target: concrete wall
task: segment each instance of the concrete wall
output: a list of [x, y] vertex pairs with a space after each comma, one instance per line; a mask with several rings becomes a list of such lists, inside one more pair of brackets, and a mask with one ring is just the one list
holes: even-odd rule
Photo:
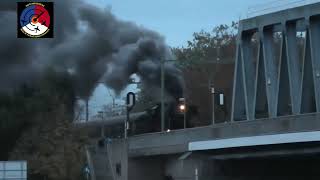
[[174, 180], [196, 180], [198, 177], [198, 180], [211, 180], [214, 176], [213, 165], [213, 161], [208, 160], [208, 157], [203, 155], [192, 155], [182, 161], [178, 158], [182, 155], [173, 155], [169, 156], [146, 157], [134, 158], [129, 158], [129, 167], [128, 176], [129, 180], [168, 180], [170, 175]]
[[165, 164], [165, 173], [167, 176], [171, 176], [175, 180], [212, 180], [214, 176], [213, 165], [213, 161], [208, 160], [208, 157], [201, 155], [191, 155], [187, 158], [183, 160], [180, 160], [179, 157], [180, 155], [169, 156]]
[[115, 180], [126, 180], [129, 178], [127, 177], [128, 171], [128, 162], [127, 145], [126, 140], [120, 139], [119, 140], [115, 140], [110, 144], [108, 144], [109, 152], [109, 157], [111, 161], [112, 171], [113, 171], [115, 176]]
[[320, 129], [320, 116], [319, 112], [314, 114], [308, 114], [293, 116], [283, 117], [268, 119], [260, 119], [251, 121], [237, 122], [216, 125], [207, 127], [197, 128], [175, 131], [159, 133], [149, 134], [131, 137], [129, 139], [129, 156], [134, 157], [141, 156], [145, 156], [182, 153], [188, 151], [188, 142], [219, 139], [240, 137], [244, 137], [277, 134], [297, 132], [301, 132], [316, 131]]
[[[274, 179], [272, 180], [293, 179], [311, 179], [315, 177], [320, 177], [320, 171], [318, 171], [320, 148], [319, 141], [313, 143], [291, 144], [271, 146], [251, 147], [214, 151], [209, 151], [193, 152], [188, 156], [184, 153], [170, 155], [150, 156], [142, 156], [138, 158], [129, 158], [128, 171], [128, 180], [210, 180], [214, 179], [221, 180], [261, 180]], [[169, 175], [173, 179], [168, 179]]]
[[131, 158], [129, 159], [128, 168], [128, 180], [165, 180], [164, 165], [164, 158], [160, 157], [146, 157], [144, 158]]

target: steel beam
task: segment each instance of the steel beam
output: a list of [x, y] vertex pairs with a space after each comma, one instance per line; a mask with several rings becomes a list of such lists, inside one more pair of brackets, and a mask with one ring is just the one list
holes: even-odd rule
[[277, 116], [277, 106], [278, 86], [278, 75], [277, 64], [276, 62], [274, 49], [273, 42], [273, 32], [271, 28], [268, 27], [263, 30], [263, 35], [262, 39], [264, 56], [264, 65], [265, 69], [266, 87], [267, 97], [268, 103], [269, 117], [273, 118]]
[[240, 48], [240, 44], [238, 44], [237, 47], [236, 57], [235, 68], [234, 80], [233, 89], [232, 109], [231, 114], [231, 121], [237, 121], [241, 120], [246, 119], [245, 112], [246, 114], [245, 101], [244, 95], [243, 80], [242, 65], [241, 61], [242, 57]]
[[241, 59], [240, 59], [242, 63], [243, 81], [244, 93], [245, 97], [246, 111], [247, 119], [249, 120], [253, 120], [254, 118], [254, 109], [255, 103], [254, 105], [255, 85], [255, 74], [256, 74], [255, 70], [253, 54], [253, 49], [251, 45], [252, 44], [251, 40], [253, 35], [253, 33], [248, 33], [250, 34], [242, 34], [241, 47]]
[[299, 59], [297, 40], [296, 34], [297, 32], [296, 23], [294, 22], [288, 22], [285, 27], [285, 38], [287, 66], [289, 78], [291, 102], [292, 113], [295, 115], [300, 113], [301, 88], [300, 86], [301, 82], [301, 75], [300, 68], [301, 70]]
[[310, 18], [310, 23], [309, 21], [310, 27], [310, 31], [309, 35], [310, 41], [311, 57], [313, 70], [313, 75], [314, 85], [316, 105], [317, 112], [320, 112], [320, 49], [319, 51], [320, 43], [320, 19], [318, 18]]

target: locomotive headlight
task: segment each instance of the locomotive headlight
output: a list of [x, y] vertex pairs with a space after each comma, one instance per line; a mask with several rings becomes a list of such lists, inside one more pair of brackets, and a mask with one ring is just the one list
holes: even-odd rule
[[187, 127], [186, 114], [186, 102], [185, 98], [179, 98], [179, 102], [178, 105], [179, 103], [178, 109], [179, 107], [180, 114], [183, 114], [183, 128], [185, 129]]
[[186, 111], [185, 110], [185, 106], [186, 105], [182, 104], [179, 106], [179, 110], [182, 112]]
[[179, 104], [178, 102], [179, 106], [178, 104], [178, 109], [180, 113], [184, 113], [186, 111], [186, 107], [185, 98], [179, 98]]

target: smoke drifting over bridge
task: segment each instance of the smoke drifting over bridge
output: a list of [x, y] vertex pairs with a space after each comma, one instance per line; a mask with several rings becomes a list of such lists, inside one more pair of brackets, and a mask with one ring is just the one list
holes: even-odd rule
[[[161, 59], [173, 59], [172, 55], [162, 36], [155, 32], [139, 26], [133, 23], [119, 20], [109, 10], [105, 10], [74, 0], [62, 1], [64, 0], [55, 1], [54, 39], [18, 39], [16, 36], [16, 1], [5, 0], [0, 8], [0, 25], [1, 29], [0, 38], [0, 76], [1, 90], [7, 90], [18, 86], [23, 83], [31, 83], [41, 76], [47, 67], [51, 67], [58, 72], [67, 72], [73, 76], [78, 96], [82, 98], [89, 98], [97, 83], [103, 81], [109, 87], [113, 89], [118, 93], [126, 87], [130, 81], [130, 76], [136, 74], [141, 78], [142, 82], [150, 86], [160, 86], [160, 71]], [[165, 65], [167, 93], [175, 97], [182, 97], [183, 80], [180, 71], [172, 65]]]

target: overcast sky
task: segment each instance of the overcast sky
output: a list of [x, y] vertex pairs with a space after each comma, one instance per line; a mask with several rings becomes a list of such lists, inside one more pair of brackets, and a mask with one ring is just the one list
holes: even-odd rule
[[165, 37], [167, 42], [171, 46], [179, 46], [186, 45], [187, 41], [192, 39], [192, 35], [194, 32], [198, 32], [202, 29], [206, 30], [210, 30], [215, 26], [221, 24], [231, 24], [232, 21], [238, 21], [240, 17], [245, 17], [249, 7], [258, 5], [260, 9], [267, 5], [274, 4], [278, 2], [298, 1], [296, 0], [216, 0], [87, 0], [87, 1], [100, 7], [111, 7], [113, 13], [121, 19], [132, 21], [147, 28], [157, 31]]

